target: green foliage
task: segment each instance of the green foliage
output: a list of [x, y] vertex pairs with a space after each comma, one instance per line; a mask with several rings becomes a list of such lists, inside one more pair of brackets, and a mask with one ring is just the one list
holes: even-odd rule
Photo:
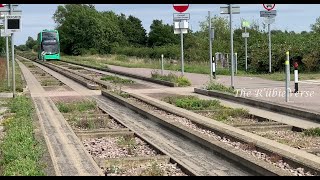
[[166, 75], [162, 75], [157, 71], [152, 71], [151, 74], [151, 78], [160, 80], [167, 81], [175, 83], [180, 87], [184, 87], [192, 85], [191, 84], [191, 83], [186, 77], [178, 76], [172, 73], [170, 73]]
[[150, 29], [148, 41], [148, 45], [151, 47], [157, 46], [161, 46], [171, 44], [178, 44], [179, 42], [179, 36], [173, 33], [173, 26], [168, 24], [163, 24], [162, 20], [153, 20], [152, 25], [151, 23]]
[[320, 136], [320, 128], [313, 128], [305, 130], [302, 132], [307, 136]]
[[63, 103], [61, 102], [57, 103], [57, 106], [60, 112], [64, 113], [68, 113], [77, 111], [78, 112], [82, 112], [96, 109], [97, 107], [97, 105], [95, 101], [82, 101], [78, 102], [68, 103]]
[[219, 121], [225, 121], [229, 120], [230, 117], [235, 118], [250, 118], [250, 115], [248, 111], [244, 109], [239, 108], [235, 108], [235, 109], [222, 106], [218, 100], [207, 100], [201, 99], [196, 96], [170, 96], [164, 98], [163, 101], [175, 105], [175, 106], [189, 110], [197, 111], [202, 110], [208, 110], [213, 112], [212, 116], [211, 114], [211, 118], [212, 118]]
[[205, 110], [212, 109], [221, 108], [220, 102], [216, 100], [204, 100], [200, 99], [196, 96], [170, 96], [163, 99], [164, 101], [174, 105], [188, 110]]
[[34, 112], [31, 100], [24, 96], [18, 96], [9, 103], [10, 111], [16, 113], [11, 119], [7, 120], [5, 124], [6, 134], [4, 141], [0, 145], [1, 157], [0, 164], [2, 171], [3, 175], [7, 176], [11, 175], [20, 176], [44, 176], [43, 166], [40, 162], [40, 159], [43, 153], [42, 146], [36, 141], [33, 133], [33, 129], [32, 114]]
[[224, 86], [225, 85], [215, 82], [212, 81], [208, 83], [206, 87], [207, 90], [213, 90], [225, 92], [233, 94], [237, 93], [236, 92], [233, 88]]
[[[57, 25], [56, 29], [60, 31], [61, 45], [61, 52], [74, 55], [95, 54], [105, 54], [109, 53], [144, 58], [160, 59], [162, 53], [166, 59], [172, 59], [176, 60], [180, 59], [180, 40], [179, 35], [174, 34], [172, 25], [163, 23], [163, 21], [155, 19], [150, 26], [150, 33], [146, 36], [146, 30], [143, 28], [141, 20], [131, 15], [127, 17], [123, 14], [118, 15], [111, 11], [98, 12], [94, 6], [85, 4], [68, 4], [63, 6], [59, 6], [54, 14], [53, 18]], [[319, 42], [320, 40], [319, 31], [320, 18], [317, 18], [315, 24], [311, 25], [313, 32], [303, 32], [299, 33], [276, 30], [272, 30], [271, 34], [272, 38], [272, 68], [273, 72], [284, 72], [285, 51], [290, 51], [291, 65], [295, 59], [299, 59], [299, 69], [302, 72], [315, 72], [319, 70], [320, 64], [320, 49]], [[248, 59], [249, 71], [253, 73], [268, 73], [269, 69], [268, 50], [268, 39], [265, 25], [261, 25], [257, 20], [253, 20], [250, 27], [246, 29], [250, 34], [248, 41]], [[200, 24], [200, 30], [196, 32], [191, 31], [184, 35], [184, 43], [185, 61], [198, 63], [205, 62], [209, 59], [208, 54], [209, 48], [208, 44], [209, 40], [208, 33], [208, 16]], [[213, 54], [217, 52], [229, 53], [230, 45], [230, 31], [227, 17], [214, 16], [211, 20], [213, 28], [215, 29], [215, 38], [213, 42]], [[239, 26], [234, 29], [234, 52], [238, 52], [238, 70], [244, 70], [245, 66], [245, 57], [244, 40], [242, 36], [243, 29]], [[230, 74], [225, 69], [219, 74]], [[206, 72], [210, 69], [203, 69], [202, 72]], [[192, 71], [196, 67], [192, 67], [188, 70]], [[35, 45], [32, 49], [36, 50]]]

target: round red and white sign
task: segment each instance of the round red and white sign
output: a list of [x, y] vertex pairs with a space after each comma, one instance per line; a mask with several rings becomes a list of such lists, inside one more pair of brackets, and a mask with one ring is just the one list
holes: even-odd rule
[[270, 10], [274, 9], [275, 5], [276, 4], [263, 4], [263, 6], [266, 10], [270, 11]]
[[181, 13], [187, 10], [189, 6], [189, 4], [173, 4], [173, 7], [176, 11]]

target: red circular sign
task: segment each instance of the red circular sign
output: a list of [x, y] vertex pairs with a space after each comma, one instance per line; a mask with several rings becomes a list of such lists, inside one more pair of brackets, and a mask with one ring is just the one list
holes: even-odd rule
[[173, 4], [173, 7], [176, 11], [181, 13], [187, 10], [189, 6], [189, 4]]
[[266, 10], [270, 11], [270, 10], [274, 9], [275, 5], [276, 4], [263, 4], [263, 6]]

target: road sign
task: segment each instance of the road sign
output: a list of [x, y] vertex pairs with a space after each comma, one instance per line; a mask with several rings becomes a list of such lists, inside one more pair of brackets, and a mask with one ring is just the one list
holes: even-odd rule
[[189, 8], [189, 4], [173, 4], [173, 7], [176, 11], [181, 13], [185, 11]]
[[271, 10], [269, 11], [260, 11], [260, 17], [275, 17], [277, 13], [277, 11], [275, 10]]
[[189, 20], [190, 18], [190, 14], [188, 13], [174, 13], [173, 16], [173, 20]]
[[245, 38], [249, 38], [249, 33], [242, 33], [242, 37]]
[[267, 24], [271, 24], [275, 22], [275, 18], [273, 17], [265, 17], [264, 19], [264, 23]]
[[268, 11], [272, 10], [273, 8], [274, 10], [275, 4], [263, 4], [263, 7]]
[[0, 7], [4, 7], [4, 4], [0, 4]]
[[[11, 11], [11, 15], [22, 15], [22, 11], [20, 10], [16, 10], [12, 12]], [[0, 18], [4, 18], [6, 15], [10, 15], [10, 14], [9, 10], [8, 12], [0, 12]]]
[[245, 20], [243, 21], [242, 22], [242, 27], [248, 27], [246, 28], [250, 27], [250, 22]]
[[[220, 14], [230, 14], [229, 10], [229, 6], [225, 6], [227, 7], [220, 7]], [[232, 9], [232, 14], [240, 14], [240, 6], [233, 6]]]
[[5, 18], [5, 31], [8, 33], [20, 32], [21, 30], [21, 15], [6, 15]]

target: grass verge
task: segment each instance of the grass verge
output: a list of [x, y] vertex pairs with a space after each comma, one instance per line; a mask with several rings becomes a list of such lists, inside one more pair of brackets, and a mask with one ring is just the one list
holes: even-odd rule
[[[8, 87], [8, 83], [6, 73], [7, 71], [6, 66], [5, 59], [0, 58], [0, 76], [1, 74], [0, 81], [0, 92], [12, 92], [12, 63], [10, 63], [9, 71], [10, 83], [10, 87]], [[16, 62], [15, 64], [15, 72], [16, 92], [23, 92], [23, 81], [21, 71], [19, 66]]]
[[35, 139], [33, 129], [33, 120], [32, 118], [34, 111], [32, 103], [30, 99], [24, 96], [19, 96], [11, 100], [9, 106], [11, 113], [16, 113], [10, 118], [6, 119], [4, 123], [6, 135], [3, 142], [0, 145], [1, 158], [0, 162], [1, 170], [3, 176], [44, 176], [44, 164], [42, 164], [40, 160], [43, 154], [43, 148], [41, 144]]

